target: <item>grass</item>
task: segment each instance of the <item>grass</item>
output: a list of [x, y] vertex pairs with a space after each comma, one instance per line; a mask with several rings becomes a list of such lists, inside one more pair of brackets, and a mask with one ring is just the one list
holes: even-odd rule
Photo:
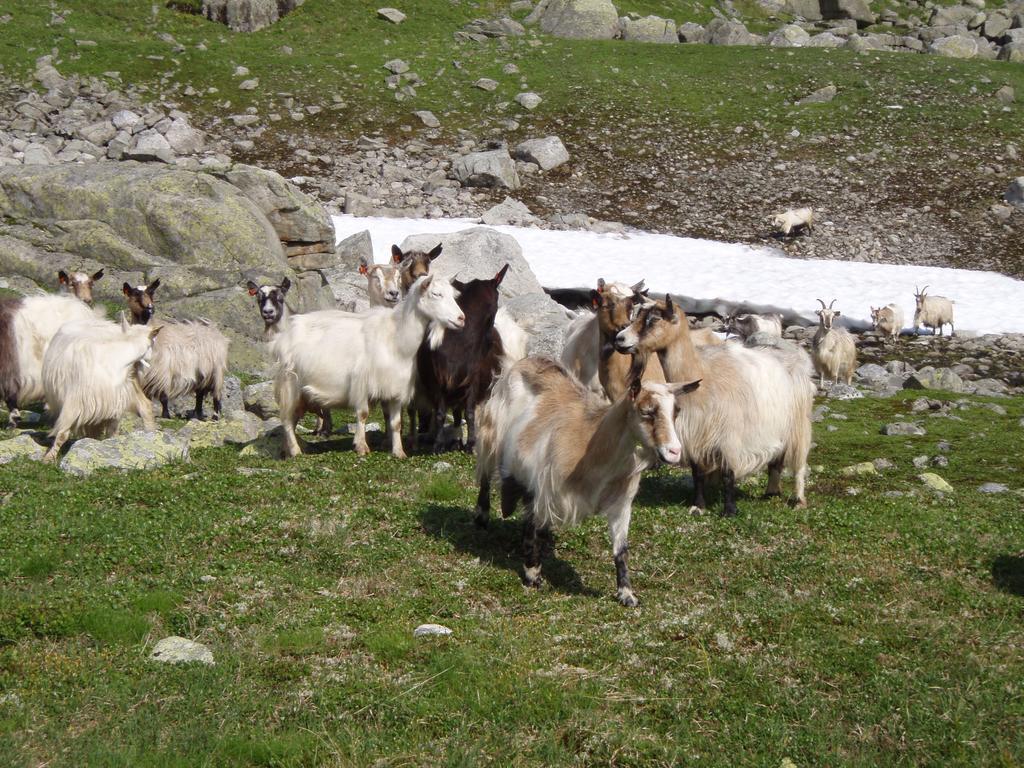
[[[234, 448], [198, 450], [190, 463], [130, 475], [107, 473], [72, 482], [50, 467], [19, 461], [0, 472], [0, 759], [4, 765], [470, 765], [603, 764], [814, 765], [1017, 764], [1024, 749], [1023, 645], [1024, 526], [1019, 492], [987, 496], [975, 490], [985, 480], [1020, 488], [1020, 399], [999, 401], [1009, 413], [1000, 417], [975, 398], [952, 419], [924, 418], [926, 437], [883, 437], [881, 424], [911, 418], [909, 397], [834, 403], [817, 430], [807, 511], [759, 499], [763, 478], [744, 488], [739, 519], [686, 515], [688, 485], [677, 470], [661, 469], [644, 478], [634, 511], [631, 565], [642, 608], [633, 612], [617, 606], [605, 528], [598, 520], [559, 535], [541, 592], [521, 587], [517, 523], [498, 519], [483, 533], [470, 522], [475, 495], [471, 457], [420, 455], [400, 464], [379, 452], [358, 459], [346, 438], [319, 443], [317, 451], [287, 462], [240, 458]], [[166, 668], [145, 659], [155, 641], [171, 633], [197, 639], [213, 649], [216, 666]], [[940, 440], [952, 442], [948, 467], [936, 470], [957, 489], [945, 498], [924, 489], [910, 460], [939, 454]], [[841, 467], [884, 456], [897, 465], [877, 476], [847, 477]], [[428, 620], [452, 627], [452, 636], [413, 639], [412, 628]]]

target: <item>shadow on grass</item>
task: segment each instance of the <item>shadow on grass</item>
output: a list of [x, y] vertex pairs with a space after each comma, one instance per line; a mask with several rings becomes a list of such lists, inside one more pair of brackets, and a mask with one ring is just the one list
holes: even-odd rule
[[[522, 582], [523, 562], [521, 543], [522, 523], [518, 518], [508, 519], [492, 516], [488, 529], [480, 529], [474, 524], [471, 512], [465, 508], [429, 502], [420, 512], [421, 525], [426, 533], [450, 543], [460, 552], [475, 556], [483, 563], [512, 572]], [[596, 590], [585, 586], [572, 565], [558, 557], [553, 548], [553, 541], [549, 540], [545, 545], [542, 562], [543, 577], [551, 587], [561, 592], [580, 595], [595, 596], [601, 594]]]
[[991, 569], [993, 583], [999, 590], [1018, 596], [1024, 597], [1024, 556], [1014, 555], [1002, 555], [994, 559]]

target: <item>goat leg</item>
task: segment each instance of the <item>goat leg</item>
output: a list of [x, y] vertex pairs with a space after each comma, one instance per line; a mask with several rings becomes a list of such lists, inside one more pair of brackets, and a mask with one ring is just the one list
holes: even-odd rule
[[361, 404], [357, 409], [356, 415], [357, 419], [356, 433], [354, 437], [354, 448], [357, 454], [361, 456], [367, 455], [370, 451], [366, 439], [366, 423], [369, 409], [367, 404]]
[[738, 513], [735, 500], [735, 473], [730, 467], [723, 467], [722, 472], [723, 493], [724, 499], [723, 517], [735, 517]]
[[524, 517], [523, 526], [524, 574], [524, 582], [528, 587], [538, 588], [542, 585], [541, 568], [541, 546], [531, 504], [529, 506]]
[[525, 489], [518, 481], [511, 477], [503, 477], [501, 480], [501, 517], [506, 519], [512, 516], [519, 501], [526, 496]]
[[197, 389], [195, 393], [196, 401], [194, 416], [195, 420], [204, 420], [203, 402], [204, 402], [206, 391], [205, 389]]
[[476, 397], [474, 392], [470, 391], [468, 395], [465, 410], [465, 417], [467, 425], [467, 439], [462, 448], [467, 452], [473, 452], [476, 440], [475, 419]]
[[167, 419], [171, 418], [169, 413], [168, 400], [166, 393], [162, 393], [158, 396], [162, 407], [161, 414], [161, 418]]
[[631, 515], [631, 509], [627, 500], [624, 507], [614, 514], [609, 515], [608, 522], [614, 562], [616, 570], [617, 599], [625, 607], [637, 607], [639, 602], [632, 590], [628, 570], [628, 532]]
[[780, 456], [771, 462], [768, 466], [768, 484], [763, 498], [780, 497], [782, 492], [781, 485], [781, 477], [784, 460], [784, 456]]
[[693, 514], [702, 514], [706, 509], [705, 493], [706, 477], [706, 470], [696, 462], [691, 462], [691, 470], [694, 487], [694, 500], [689, 511]]
[[415, 405], [411, 403], [407, 408], [407, 412], [409, 424], [409, 433], [411, 450], [414, 452], [418, 449], [417, 416], [417, 411]]
[[434, 437], [433, 453], [438, 454], [443, 453], [446, 447], [445, 442], [445, 421], [447, 410], [446, 403], [442, 394], [435, 404], [433, 415], [435, 436]]
[[[474, 512], [474, 522], [477, 527], [482, 528], [487, 528], [489, 524], [490, 512], [490, 479], [486, 477], [481, 480], [476, 505]], [[504, 485], [502, 488], [503, 499], [504, 501]]]
[[392, 454], [395, 458], [404, 459], [407, 457], [402, 444], [401, 429], [402, 415], [402, 407], [400, 401], [394, 400], [386, 404], [386, 411], [388, 418], [389, 429], [391, 436], [391, 450]]

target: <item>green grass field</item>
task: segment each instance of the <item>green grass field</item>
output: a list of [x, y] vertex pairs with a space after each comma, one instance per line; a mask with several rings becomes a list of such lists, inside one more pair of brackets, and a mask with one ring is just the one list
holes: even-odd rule
[[[619, 607], [605, 528], [596, 520], [558, 536], [541, 592], [521, 586], [517, 521], [495, 520], [485, 533], [472, 526], [472, 458], [457, 453], [443, 456], [452, 469], [436, 470], [429, 454], [401, 463], [384, 454], [356, 458], [347, 438], [319, 444], [316, 452], [288, 462], [239, 458], [236, 448], [199, 450], [190, 463], [129, 475], [110, 473], [73, 481], [51, 467], [19, 462], [0, 471], [0, 764], [15, 766], [322, 765], [783, 765], [1019, 765], [1024, 751], [1024, 519], [1021, 513], [1021, 399], [999, 401], [1009, 413], [1000, 416], [976, 399], [954, 419], [925, 419], [926, 437], [882, 437], [881, 424], [909, 417], [910, 398], [837, 402], [817, 432], [807, 511], [757, 498], [764, 481], [745, 487], [739, 519], [688, 515], [686, 475], [666, 468], [645, 477], [634, 508], [631, 563], [640, 609]], [[153, 642], [171, 633], [197, 639], [213, 649], [215, 667], [168, 667], [146, 660]], [[937, 455], [939, 440], [952, 442], [948, 467], [936, 470], [957, 489], [943, 498], [921, 485], [910, 459]], [[846, 477], [843, 466], [888, 457], [897, 467], [872, 477]], [[452, 627], [453, 636], [413, 639], [412, 628], [428, 620]], [[984, 495], [975, 490], [983, 481], [1003, 482], [1018, 492]]]

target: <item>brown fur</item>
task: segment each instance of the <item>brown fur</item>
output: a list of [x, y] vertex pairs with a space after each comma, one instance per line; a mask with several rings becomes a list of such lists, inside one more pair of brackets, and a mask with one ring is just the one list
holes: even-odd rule
[[[598, 377], [608, 399], [615, 402], [625, 391], [633, 362], [632, 356], [615, 351], [614, 342], [617, 333], [630, 324], [634, 308], [640, 297], [626, 298], [617, 297], [609, 292], [596, 291], [591, 294], [597, 308], [599, 335], [599, 356]], [[657, 357], [649, 359], [643, 371], [643, 381], [665, 382], [665, 377]]]
[[122, 291], [126, 298], [127, 304], [132, 316], [132, 324], [147, 324], [152, 317], [154, 312], [153, 298], [156, 290], [160, 284], [159, 278], [145, 287], [136, 288], [125, 282], [122, 287]]
[[18, 298], [0, 299], [0, 397], [12, 411], [16, 409], [21, 386], [18, 354], [14, 326], [14, 320], [15, 316], [22, 306], [22, 299]]
[[411, 251], [403, 253], [397, 245], [392, 245], [392, 262], [399, 266], [402, 292], [403, 296], [416, 280], [430, 273], [430, 263], [442, 253], [442, 245], [440, 244], [428, 252], [418, 251]]

